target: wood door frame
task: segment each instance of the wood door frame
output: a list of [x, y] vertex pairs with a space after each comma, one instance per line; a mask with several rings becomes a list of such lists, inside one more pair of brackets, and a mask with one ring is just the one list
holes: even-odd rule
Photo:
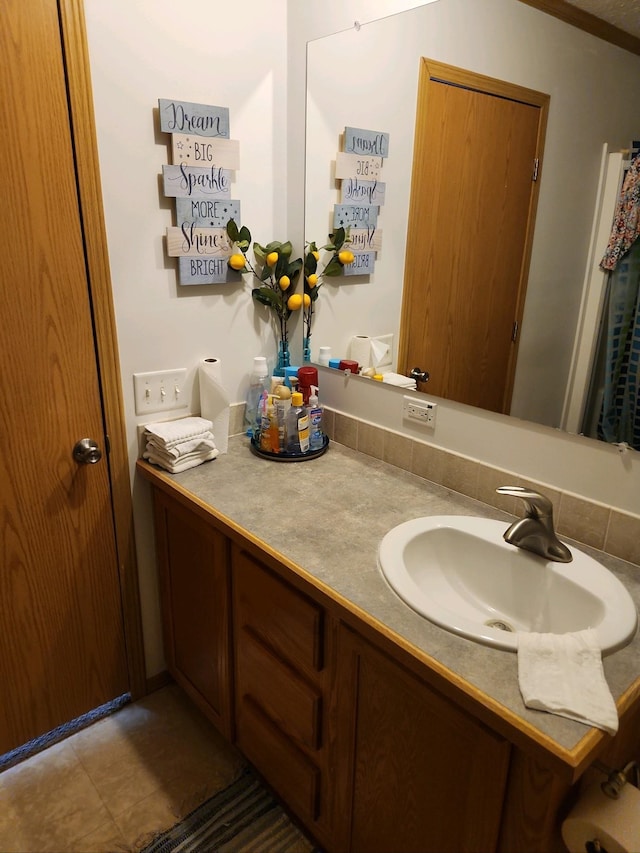
[[[536, 148], [540, 171], [542, 166], [550, 97], [544, 93], [427, 58], [422, 56], [420, 63], [413, 160], [408, 222], [419, 220], [416, 211], [424, 177], [422, 166], [417, 162], [416, 153], [425, 147], [425, 118], [428, 108], [428, 91], [431, 80], [442, 82], [533, 106], [540, 110]], [[525, 244], [523, 249], [515, 316], [518, 330], [521, 330], [527, 289], [540, 184], [540, 179], [532, 182]], [[408, 365], [409, 320], [411, 309], [411, 296], [409, 282], [412, 276], [419, 274], [413, 272], [411, 243], [408, 239], [406, 252], [402, 303], [399, 333], [398, 360], [398, 371], [406, 374], [413, 365]], [[513, 390], [520, 337], [519, 332], [509, 359], [503, 409], [508, 413]]]
[[62, 43], [66, 73], [85, 258], [91, 301], [100, 388], [109, 447], [108, 464], [112, 501], [130, 692], [134, 699], [147, 693], [138, 574], [134, 534], [132, 501], [124, 408], [117, 342], [117, 335], [111, 283], [95, 127], [89, 57], [84, 13], [83, 0], [58, 0]]
[[524, 4], [544, 12], [593, 35], [637, 55], [640, 55], [640, 39], [628, 33], [600, 18], [573, 5], [565, 0], [518, 0]]

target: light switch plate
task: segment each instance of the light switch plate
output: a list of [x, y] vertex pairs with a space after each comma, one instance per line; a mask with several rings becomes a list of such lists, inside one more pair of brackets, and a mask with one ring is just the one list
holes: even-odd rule
[[137, 415], [145, 415], [151, 413], [180, 409], [188, 407], [188, 401], [184, 387], [186, 380], [186, 368], [133, 374], [135, 402], [135, 411]]

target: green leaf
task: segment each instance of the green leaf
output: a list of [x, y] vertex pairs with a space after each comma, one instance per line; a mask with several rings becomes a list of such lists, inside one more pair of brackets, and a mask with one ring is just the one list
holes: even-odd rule
[[260, 273], [260, 281], [266, 281], [271, 278], [272, 271], [270, 267], [265, 264]]
[[311, 250], [306, 256], [304, 265], [305, 275], [309, 275], [316, 272], [318, 263], [315, 257]]
[[278, 312], [282, 310], [282, 300], [281, 296], [268, 286], [262, 286], [262, 287], [252, 289], [252, 296], [254, 299], [262, 304], [274, 309]]
[[302, 268], [303, 263], [301, 258], [297, 258], [287, 264], [287, 270], [286, 274], [288, 275], [292, 282], [296, 280]]
[[251, 242], [251, 234], [248, 228], [242, 226], [239, 233], [237, 240], [244, 244], [248, 247]]
[[293, 247], [290, 241], [286, 241], [286, 242], [280, 245], [280, 254], [283, 255], [287, 258], [291, 255]]
[[345, 229], [341, 227], [342, 228], [337, 229], [334, 233], [329, 235], [337, 251], [340, 250], [345, 241], [346, 235]]
[[227, 234], [231, 241], [231, 242], [235, 243], [238, 239], [239, 233], [237, 226], [233, 218], [228, 220], [226, 227]]
[[304, 288], [304, 292], [310, 296], [312, 302], [316, 301], [318, 297], [318, 292], [321, 286], [320, 284], [316, 285], [314, 288], [310, 288], [308, 284], [305, 279]]
[[343, 275], [344, 268], [342, 264], [338, 260], [337, 256], [334, 256], [325, 268], [324, 273], [325, 276], [336, 276]]
[[253, 246], [254, 254], [256, 258], [259, 262], [264, 263], [268, 253], [265, 247], [261, 246], [258, 242], [254, 242]]
[[288, 265], [287, 258], [283, 255], [279, 253], [277, 263], [276, 263], [274, 272], [276, 281], [278, 281], [284, 275], [288, 275]]

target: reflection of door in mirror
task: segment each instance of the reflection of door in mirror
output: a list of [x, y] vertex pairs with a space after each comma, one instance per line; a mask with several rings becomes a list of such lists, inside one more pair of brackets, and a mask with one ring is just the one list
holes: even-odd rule
[[431, 394], [497, 412], [509, 413], [517, 353], [518, 332], [522, 319], [538, 191], [538, 165], [541, 160], [549, 97], [544, 94], [424, 59], [421, 64], [410, 208], [411, 238], [407, 247], [399, 358], [399, 372], [407, 373], [416, 365], [430, 373], [428, 389]]

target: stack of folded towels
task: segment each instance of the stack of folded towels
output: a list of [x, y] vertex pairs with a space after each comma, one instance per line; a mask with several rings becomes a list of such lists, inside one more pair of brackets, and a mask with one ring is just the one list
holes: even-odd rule
[[175, 421], [146, 424], [145, 429], [146, 446], [143, 454], [144, 458], [172, 473], [178, 473], [216, 458], [219, 452], [214, 442], [213, 425], [212, 421], [199, 417], [187, 417]]

